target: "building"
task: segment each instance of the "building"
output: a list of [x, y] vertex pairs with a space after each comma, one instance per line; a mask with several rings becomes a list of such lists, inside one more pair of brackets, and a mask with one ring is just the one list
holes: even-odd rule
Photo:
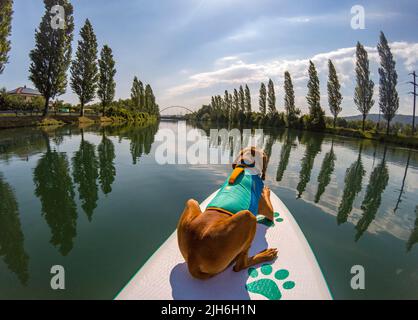
[[24, 98], [26, 102], [28, 102], [32, 100], [33, 98], [40, 97], [42, 96], [40, 92], [38, 90], [34, 89], [28, 88], [25, 86], [24, 87], [20, 87], [13, 90], [6, 92], [8, 93], [6, 94], [19, 96]]

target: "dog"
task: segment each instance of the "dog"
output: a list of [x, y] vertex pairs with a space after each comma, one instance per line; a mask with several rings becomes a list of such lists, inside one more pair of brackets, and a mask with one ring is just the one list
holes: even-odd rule
[[276, 248], [267, 249], [252, 257], [248, 256], [250, 248], [255, 236], [257, 223], [256, 214], [262, 215], [272, 221], [274, 213], [270, 198], [270, 189], [264, 186], [265, 177], [268, 158], [264, 152], [254, 147], [242, 149], [232, 165], [233, 171], [213, 200], [208, 205], [205, 212], [201, 212], [198, 202], [192, 199], [188, 200], [179, 221], [177, 228], [178, 243], [180, 251], [186, 262], [190, 273], [195, 279], [208, 279], [222, 272], [232, 264], [234, 264], [233, 270], [238, 272], [257, 264], [273, 260], [277, 257], [278, 252]]

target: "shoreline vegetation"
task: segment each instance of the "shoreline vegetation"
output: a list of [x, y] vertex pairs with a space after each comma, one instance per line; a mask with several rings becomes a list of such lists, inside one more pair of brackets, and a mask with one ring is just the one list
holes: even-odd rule
[[[133, 80], [130, 98], [115, 100], [116, 83], [115, 78], [117, 71], [112, 49], [105, 43], [99, 52], [98, 43], [93, 26], [87, 18], [79, 31], [80, 36], [74, 56], [72, 44], [75, 27], [72, 3], [68, 0], [61, 0], [59, 4], [65, 10], [65, 17], [55, 20], [56, 2], [51, 0], [44, 0], [45, 10], [39, 25], [35, 30], [35, 47], [29, 52], [30, 62], [28, 71], [29, 79], [37, 89], [38, 93], [28, 97], [17, 93], [9, 92], [4, 88], [0, 90], [0, 129], [33, 126], [52, 126], [68, 124], [103, 123], [133, 123], [141, 125], [159, 120], [160, 110], [150, 84], [145, 84], [135, 76]], [[0, 27], [0, 47], [4, 49], [0, 54], [0, 75], [8, 61], [11, 42], [9, 38], [12, 32], [13, 0], [6, 0], [1, 2]], [[68, 85], [78, 98], [78, 105], [72, 105], [57, 98], [66, 93]], [[78, 112], [78, 116], [72, 115]]]
[[71, 125], [102, 124], [115, 124], [117, 125], [129, 123], [141, 126], [145, 126], [149, 124], [158, 122], [158, 117], [144, 113], [135, 113], [128, 116], [116, 115], [105, 116], [95, 115], [86, 115], [82, 117], [75, 115], [50, 115], [46, 117], [37, 115], [29, 116], [0, 116], [0, 129], [7, 129], [29, 127], [39, 127], [54, 126]]
[[[281, 127], [267, 125], [267, 126], [254, 125], [253, 128], [256, 128], [272, 130], [288, 130], [305, 131], [320, 134], [325, 134], [337, 136], [346, 137], [357, 139], [371, 140], [391, 144], [396, 144], [397, 146], [410, 148], [414, 149], [418, 149], [418, 136], [408, 136], [400, 134], [388, 135], [382, 132], [378, 132], [374, 130], [369, 130], [363, 131], [360, 129], [337, 127], [328, 126], [321, 131], [304, 128], [289, 127], [285, 126]], [[214, 126], [221, 128], [226, 125], [227, 127], [229, 123], [212, 123], [209, 121], [201, 121], [188, 118], [187, 121], [204, 130], [209, 126]], [[241, 126], [237, 128], [243, 129], [245, 127]]]

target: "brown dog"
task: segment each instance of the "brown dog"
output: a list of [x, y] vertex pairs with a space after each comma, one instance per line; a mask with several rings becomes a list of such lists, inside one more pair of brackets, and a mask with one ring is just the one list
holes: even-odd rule
[[[272, 260], [277, 257], [277, 249], [267, 249], [249, 258], [248, 253], [255, 236], [257, 223], [255, 214], [264, 215], [268, 220], [273, 220], [273, 209], [270, 199], [270, 190], [266, 187], [259, 187], [258, 192], [258, 212], [254, 213], [248, 210], [242, 210], [238, 212], [230, 212], [224, 208], [216, 207], [210, 207], [202, 214], [198, 202], [192, 199], [187, 202], [177, 227], [179, 248], [188, 266], [189, 271], [193, 277], [200, 279], [207, 279], [225, 270], [230, 264], [235, 262], [234, 271], [240, 271], [254, 265]], [[264, 180], [268, 159], [264, 152], [253, 147], [242, 150], [233, 165], [233, 172], [225, 184], [227, 190], [230, 184], [233, 188], [240, 180], [242, 185], [245, 178], [249, 179], [246, 170], [253, 170], [252, 175], [258, 173], [258, 179]], [[230, 197], [226, 192], [226, 199], [230, 201]], [[249, 190], [254, 190], [254, 185]]]

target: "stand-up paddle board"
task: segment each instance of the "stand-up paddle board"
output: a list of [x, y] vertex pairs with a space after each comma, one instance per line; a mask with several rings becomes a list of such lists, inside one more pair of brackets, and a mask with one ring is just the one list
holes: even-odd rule
[[[258, 217], [258, 223], [256, 235], [250, 251], [251, 256], [267, 248], [278, 248], [278, 257], [275, 261], [259, 265], [237, 273], [232, 270], [232, 266], [220, 274], [208, 280], [199, 280], [192, 278], [188, 271], [187, 266], [179, 250], [177, 240], [177, 232], [173, 233], [166, 241], [151, 257], [114, 299], [121, 300], [171, 300], [175, 299], [208, 300], [280, 300], [308, 299], [313, 300], [328, 300], [332, 298], [323, 275], [316, 259], [306, 239], [292, 215], [283, 203], [272, 191], [271, 200], [275, 213], [274, 223]], [[217, 193], [217, 191], [200, 205], [203, 213], [207, 206]]]

